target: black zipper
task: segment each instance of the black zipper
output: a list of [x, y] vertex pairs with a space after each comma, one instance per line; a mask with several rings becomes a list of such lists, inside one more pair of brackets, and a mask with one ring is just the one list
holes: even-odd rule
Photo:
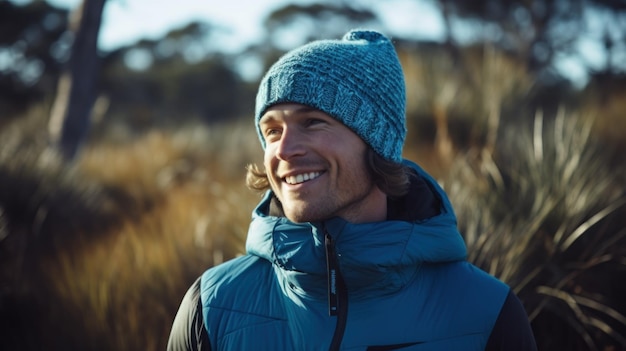
[[328, 232], [324, 229], [327, 266], [328, 288], [328, 294], [329, 316], [337, 316], [337, 323], [331, 344], [329, 350], [332, 351], [339, 350], [341, 345], [347, 321], [348, 307], [348, 298], [346, 286], [341, 273], [333, 239]]

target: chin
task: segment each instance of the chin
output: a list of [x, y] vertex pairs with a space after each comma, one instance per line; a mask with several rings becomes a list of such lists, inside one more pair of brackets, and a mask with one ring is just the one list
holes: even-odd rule
[[319, 217], [304, 213], [300, 212], [296, 213], [285, 211], [285, 215], [291, 222], [298, 223], [302, 223], [320, 221]]
[[307, 218], [309, 217], [301, 213], [294, 213], [287, 211], [285, 211], [285, 215], [291, 222], [298, 223], [303, 223], [311, 221]]

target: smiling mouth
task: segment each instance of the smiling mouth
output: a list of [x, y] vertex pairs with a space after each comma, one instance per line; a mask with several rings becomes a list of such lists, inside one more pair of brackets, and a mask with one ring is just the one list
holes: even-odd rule
[[285, 182], [291, 185], [301, 184], [302, 183], [315, 179], [321, 175], [321, 172], [308, 172], [310, 173], [306, 173], [285, 177], [284, 180]]

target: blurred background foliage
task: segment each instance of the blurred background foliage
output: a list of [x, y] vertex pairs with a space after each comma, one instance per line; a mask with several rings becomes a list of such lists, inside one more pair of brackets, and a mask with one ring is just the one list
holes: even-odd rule
[[[211, 23], [192, 22], [157, 39], [147, 39], [107, 52], [92, 50], [93, 76], [84, 83], [93, 88], [88, 113], [79, 114], [85, 132], [69, 136], [79, 151], [61, 156], [51, 134], [52, 111], [59, 101], [71, 110], [73, 100], [62, 94], [62, 77], [83, 64], [74, 58], [85, 27], [77, 24], [74, 14], [39, 0], [19, 4], [0, 0], [0, 334], [0, 349], [164, 350], [173, 317], [186, 288], [205, 269], [242, 253], [250, 214], [260, 196], [244, 188], [245, 164], [260, 161], [261, 151], [251, 120], [259, 75], [285, 51], [313, 39], [339, 37], [352, 27], [387, 28], [369, 0], [295, 3], [273, 10], [264, 20], [264, 40], [235, 53], [222, 50], [212, 39], [222, 28]], [[428, 0], [439, 9], [447, 29], [442, 41], [424, 41], [411, 36], [393, 38], [404, 68], [407, 86], [407, 119], [409, 126], [405, 156], [416, 161], [440, 180], [453, 201], [473, 262], [508, 283], [518, 293], [528, 311], [540, 350], [626, 350], [626, 155], [626, 2], [618, 0], [468, 1]], [[590, 60], [576, 42], [582, 36], [591, 37], [601, 60]], [[587, 79], [574, 79], [561, 64], [575, 61]], [[85, 0], [84, 8], [101, 5], [103, 0]]]

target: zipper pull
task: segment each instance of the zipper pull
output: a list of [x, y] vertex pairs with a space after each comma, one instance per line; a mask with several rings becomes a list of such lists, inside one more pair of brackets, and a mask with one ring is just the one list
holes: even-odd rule
[[328, 291], [328, 296], [329, 316], [336, 316], [338, 308], [339, 303], [338, 298], [337, 283], [338, 273], [338, 265], [333, 239], [326, 230], [325, 233], [325, 249], [327, 265]]
[[347, 322], [348, 310], [348, 294], [346, 286], [341, 273], [338, 258], [335, 249], [335, 244], [333, 239], [328, 232], [324, 228], [326, 258], [327, 260], [328, 294], [329, 316], [336, 316], [337, 320], [332, 340], [328, 351], [336, 351], [340, 350]]

